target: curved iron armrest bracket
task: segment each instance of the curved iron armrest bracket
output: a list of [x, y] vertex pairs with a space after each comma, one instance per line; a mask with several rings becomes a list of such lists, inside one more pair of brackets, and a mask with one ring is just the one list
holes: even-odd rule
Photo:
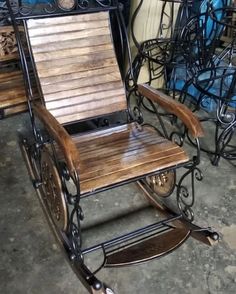
[[66, 131], [59, 123], [50, 113], [45, 107], [39, 104], [32, 104], [33, 111], [34, 113], [46, 127], [48, 132], [49, 132], [58, 144], [62, 151], [66, 161], [70, 174], [73, 175], [76, 171], [75, 165], [76, 166], [77, 166], [79, 161], [79, 154], [78, 150], [75, 145], [70, 136]]
[[143, 96], [149, 99], [153, 102], [155, 102], [168, 112], [175, 115], [182, 121], [189, 131], [194, 138], [204, 137], [204, 132], [200, 122], [198, 118], [194, 115], [190, 109], [189, 109], [184, 105], [173, 99], [167, 95], [158, 90], [157, 90], [150, 86], [146, 84], [140, 84], [142, 85], [138, 85], [138, 92]]

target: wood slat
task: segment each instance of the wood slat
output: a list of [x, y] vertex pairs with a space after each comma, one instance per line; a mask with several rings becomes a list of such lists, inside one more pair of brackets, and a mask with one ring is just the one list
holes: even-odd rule
[[34, 55], [34, 59], [36, 62], [45, 61], [57, 60], [59, 57], [59, 59], [64, 58], [68, 58], [71, 56], [75, 56], [80, 57], [84, 55], [98, 53], [96, 52], [112, 50], [113, 48], [112, 44], [103, 44], [105, 45], [100, 45], [87, 47], [67, 49], [63, 50], [58, 50], [56, 56], [55, 53], [53, 51], [49, 52], [39, 53], [35, 53]]
[[[108, 100], [111, 106], [113, 105], [115, 106], [116, 105], [118, 110], [121, 110], [123, 106], [122, 101], [122, 95], [121, 97], [117, 97], [109, 98], [101, 100], [102, 99], [100, 99], [96, 101], [88, 101], [85, 103], [77, 104], [59, 108], [53, 109], [50, 111], [54, 116], [58, 117], [75, 113], [75, 114], [78, 113], [78, 116], [87, 117], [86, 113], [89, 112], [99, 110], [100, 108], [104, 108], [104, 104], [108, 104], [106, 100]], [[120, 108], [119, 104], [121, 104]]]
[[[172, 149], [161, 151], [153, 149], [155, 148], [146, 149], [146, 150], [142, 148], [139, 153], [138, 151], [132, 155], [126, 154], [122, 159], [123, 163], [121, 166], [121, 158], [114, 160], [110, 160], [105, 163], [109, 165], [107, 166], [105, 171], [106, 173], [105, 177], [108, 176], [115, 176], [119, 173], [119, 176], [127, 176], [127, 171], [133, 173], [133, 174], [138, 173], [137, 176], [142, 175], [140, 168], [145, 169], [147, 165], [151, 165], [152, 163], [164, 161], [168, 157], [169, 160], [173, 159], [173, 157], [180, 156], [183, 154]], [[104, 171], [97, 164], [90, 168], [86, 167], [89, 171], [81, 175], [80, 180], [85, 183], [85, 182], [89, 182], [93, 180], [104, 178]], [[141, 157], [140, 152], [145, 152]], [[137, 154], [139, 154], [139, 160], [137, 160]], [[159, 158], [156, 161], [155, 158]], [[137, 168], [137, 171], [133, 170]], [[83, 164], [83, 161], [80, 163]], [[168, 148], [168, 146], [165, 147]]]
[[54, 59], [50, 61], [46, 61], [36, 62], [37, 70], [39, 71], [43, 70], [47, 70], [51, 73], [51, 68], [56, 68], [60, 67], [62, 69], [67, 66], [72, 64], [72, 65], [83, 66], [83, 64], [88, 63], [92, 63], [92, 64], [97, 61], [105, 59], [114, 58], [114, 54], [113, 50], [106, 50], [108, 51], [103, 51], [98, 54], [96, 53], [85, 55], [83, 57], [75, 55], [71, 55], [71, 57], [67, 58], [60, 58], [60, 55], [57, 55], [56, 60]]
[[28, 110], [28, 107], [26, 102], [23, 103], [19, 105], [14, 105], [9, 108], [4, 109], [4, 117], [6, 117], [16, 114], [24, 112]]
[[67, 23], [61, 24], [61, 23], [56, 25], [56, 27], [54, 23], [53, 25], [41, 28], [41, 27], [36, 28], [29, 31], [29, 36], [32, 37], [36, 37], [54, 34], [65, 32], [71, 32], [81, 30], [95, 29], [99, 28], [103, 28], [107, 27], [108, 20], [97, 20], [95, 21], [81, 22]]
[[90, 70], [82, 71], [71, 73], [65, 74], [58, 76], [53, 76], [45, 78], [41, 78], [41, 85], [45, 85], [54, 84], [60, 83], [64, 81], [68, 81], [72, 80], [79, 79], [87, 77], [88, 78], [99, 75], [104, 74], [112, 73], [116, 70], [116, 66], [107, 66], [107, 67]]
[[63, 91], [68, 91], [79, 88], [87, 87], [91, 85], [92, 84], [94, 88], [95, 86], [101, 84], [106, 84], [111, 82], [115, 82], [120, 80], [120, 76], [119, 73], [115, 72], [114, 73], [99, 75], [94, 75], [89, 78], [88, 77], [84, 78], [67, 81], [62, 82], [54, 85], [41, 85], [43, 91], [45, 95], [48, 94], [55, 93]]
[[100, 69], [105, 68], [105, 67], [114, 65], [117, 66], [116, 58], [112, 57], [114, 58], [101, 59], [99, 60], [86, 62], [86, 60], [80, 60], [82, 61], [78, 64], [69, 64], [65, 67], [66, 66], [58, 66], [55, 68], [50, 68], [50, 72], [48, 69], [40, 69], [38, 72], [38, 76], [41, 78], [48, 78], [58, 76], [62, 76], [66, 74], [68, 74], [85, 71], [87, 70]]
[[[20, 111], [25, 108], [26, 102], [26, 97], [23, 78], [22, 74], [20, 71], [16, 70], [17, 71], [2, 73], [0, 75], [0, 107], [1, 109], [10, 108], [14, 107], [16, 109], [15, 110], [11, 112], [10, 110], [4, 111], [8, 114], [12, 113], [17, 112], [17, 108]], [[17, 106], [21, 104], [25, 105], [24, 106], [16, 108], [15, 107]]]
[[109, 35], [110, 31], [108, 27], [104, 28], [101, 28], [85, 30], [73, 32], [60, 33], [52, 35], [47, 35], [39, 37], [34, 37], [30, 38], [31, 45], [34, 47], [34, 46], [41, 45], [45, 44], [46, 45], [49, 43], [60, 41], [60, 42], [69, 40], [78, 39], [88, 38], [100, 36]]
[[[99, 101], [100, 99], [98, 93], [91, 93], [87, 95], [83, 95], [72, 97], [70, 99], [71, 105], [84, 104], [85, 104], [89, 101]], [[68, 103], [67, 99], [63, 99], [58, 102], [58, 100], [54, 100], [52, 101], [46, 102], [46, 106], [48, 110], [58, 109], [58, 103], [62, 109], [63, 108], [66, 107]], [[122, 96], [123, 92], [123, 90], [111, 90], [109, 91], [104, 91], [102, 94], [104, 99], [105, 98], [111, 98], [116, 96], [114, 95]]]
[[27, 23], [32, 50], [46, 106], [51, 113], [62, 123], [90, 118], [123, 110], [127, 108], [125, 93], [115, 54], [111, 35], [108, 12], [103, 12], [84, 15], [66, 16], [51, 18], [46, 18], [42, 20], [28, 20]]
[[[64, 124], [70, 122], [74, 122], [80, 120], [85, 120], [89, 118], [93, 118], [95, 115], [96, 113], [96, 116], [102, 116], [107, 114], [107, 109], [103, 107], [104, 108], [99, 108], [95, 110], [89, 110], [83, 113], [81, 113], [80, 112], [79, 117], [77, 113], [72, 113], [67, 115], [63, 115], [56, 118], [60, 122], [58, 123]], [[126, 102], [122, 102], [122, 104], [116, 104], [118, 103], [112, 104], [110, 104], [109, 109], [109, 113], [113, 113], [118, 112], [124, 110], [124, 106], [126, 106]], [[119, 108], [116, 106], [120, 106]]]
[[80, 163], [78, 163], [80, 171], [80, 181], [82, 193], [87, 193], [110, 185], [141, 176], [146, 174], [155, 173], [159, 171], [172, 166], [174, 167], [189, 160], [188, 156], [185, 153], [180, 147], [158, 135], [153, 129], [145, 127], [142, 131], [138, 130], [134, 124], [131, 125], [118, 127], [111, 130], [99, 131], [95, 133], [91, 133], [75, 137], [73, 139], [80, 153]]
[[118, 91], [120, 88], [121, 90], [123, 85], [122, 85], [121, 81], [116, 81], [118, 82], [111, 82], [108, 84], [98, 84], [96, 87], [92, 86], [85, 87], [81, 88], [73, 89], [75, 90], [70, 90], [69, 97], [67, 91], [63, 91], [55, 93], [44, 95], [44, 96], [46, 103], [50, 101], [52, 101], [60, 99], [66, 99], [66, 98], [70, 99], [70, 98], [86, 94], [91, 94], [96, 93], [103, 92], [107, 90], [114, 89]]
[[[113, 140], [113, 144], [106, 144], [105, 147], [100, 144], [98, 145], [103, 149], [99, 150], [98, 151], [95, 147], [94, 150], [91, 150], [88, 145], [88, 150], [84, 150], [84, 152], [82, 152], [81, 148], [79, 148], [84, 160], [88, 159], [93, 159], [97, 161], [103, 160], [105, 159], [109, 161], [110, 160], [111, 160], [110, 156], [112, 155], [112, 160], [116, 160], [120, 155], [122, 152], [124, 155], [124, 157], [129, 157], [133, 155], [136, 155], [137, 152], [141, 153], [141, 152], [146, 150], [147, 146], [149, 151], [155, 151], [155, 145], [159, 143], [160, 150], [158, 151], [165, 151], [166, 145], [166, 141], [163, 140], [164, 139], [159, 137], [155, 138], [146, 138], [146, 140], [140, 140], [133, 139], [135, 140], [130, 140], [130, 138], [126, 138], [125, 143], [123, 140], [123, 142], [119, 140], [116, 144], [116, 147], [114, 151], [113, 148], [114, 142]], [[89, 163], [88, 163], [90, 167], [95, 165], [91, 162]], [[128, 152], [126, 148], [128, 145], [129, 147]], [[96, 152], [96, 156], [95, 156], [95, 152]]]
[[[94, 109], [90, 109], [83, 112], [77, 113], [79, 112], [71, 112], [73, 111], [73, 107], [66, 113], [68, 114], [63, 113], [64, 109], [61, 111], [56, 113], [58, 114], [57, 119], [61, 124], [64, 124], [68, 122], [73, 122], [79, 120], [84, 120], [88, 118], [93, 118], [95, 114], [98, 116], [106, 115], [107, 113], [107, 109], [103, 106], [104, 107]], [[123, 100], [122, 102], [117, 103], [110, 103], [109, 101], [109, 113], [113, 113], [124, 110], [125, 106], [126, 108], [126, 104]], [[50, 111], [54, 116], [55, 116], [54, 111]]]
[[95, 21], [104, 20], [109, 18], [109, 17], [108, 13], [104, 12], [99, 12], [101, 13], [87, 14], [81, 14], [78, 19], [78, 15], [71, 15], [66, 17], [56, 18], [58, 17], [47, 18], [45, 23], [45, 19], [32, 19], [28, 20], [27, 24], [28, 28], [32, 28], [30, 29], [36, 28], [40, 28], [43, 26], [47, 27], [47, 26], [64, 24], [68, 23], [72, 23], [76, 22], [76, 23], [80, 22]]
[[62, 42], [53, 42], [46, 45], [48, 46], [42, 45], [33, 46], [33, 49], [34, 53], [40, 53], [49, 52], [57, 50], [71, 49], [76, 48], [83, 48], [105, 44], [109, 44], [110, 42], [110, 36], [108, 35], [104, 35], [106, 36], [101, 36], [98, 38], [84, 38], [69, 40]]

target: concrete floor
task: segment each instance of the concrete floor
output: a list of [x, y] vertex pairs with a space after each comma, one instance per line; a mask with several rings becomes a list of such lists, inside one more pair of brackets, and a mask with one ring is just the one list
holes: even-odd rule
[[[201, 168], [204, 175], [204, 181], [196, 185], [197, 193], [195, 211], [195, 222], [200, 225], [213, 227], [222, 235], [218, 246], [208, 247], [191, 238], [180, 248], [171, 254], [161, 259], [137, 266], [114, 269], [103, 269], [98, 276], [120, 294], [132, 293], [153, 294], [222, 294], [236, 294], [236, 170], [234, 165], [221, 159], [219, 167], [213, 167], [206, 155], [202, 154]], [[43, 214], [35, 192], [30, 182], [17, 142], [17, 132], [24, 128], [27, 119], [27, 115], [20, 115], [0, 121], [0, 231], [0, 294], [55, 294], [74, 293], [83, 294], [87, 293], [70, 268], [60, 250], [57, 246]], [[142, 204], [142, 197], [136, 186], [131, 186], [112, 191], [115, 202], [107, 195], [102, 195], [101, 199], [106, 197], [106, 202], [113, 207], [126, 206], [126, 203], [137, 207]], [[93, 200], [97, 211], [101, 212], [104, 206], [99, 200]], [[122, 195], [129, 191], [131, 195], [127, 202], [122, 201]]]

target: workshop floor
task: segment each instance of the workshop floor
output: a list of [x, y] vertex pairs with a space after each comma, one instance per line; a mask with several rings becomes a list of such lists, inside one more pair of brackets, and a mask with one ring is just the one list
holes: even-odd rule
[[[220, 233], [221, 237], [219, 244], [213, 247], [208, 247], [191, 238], [181, 247], [171, 254], [161, 259], [137, 266], [113, 269], [103, 269], [97, 276], [106, 282], [117, 294], [137, 293], [142, 294], [236, 294], [236, 167], [231, 163], [221, 159], [219, 167], [212, 166], [207, 155], [202, 154], [201, 168], [204, 178], [202, 182], [196, 184], [195, 222], [202, 226], [210, 226], [214, 228]], [[31, 184], [17, 141], [17, 132], [23, 129], [28, 119], [27, 115], [20, 115], [0, 121], [0, 260], [0, 293], [5, 294], [83, 294], [87, 293], [71, 269], [57, 245], [41, 209], [35, 192]], [[142, 205], [143, 199], [141, 193], [135, 185], [131, 185], [125, 188], [120, 188], [109, 192], [111, 197], [106, 194], [94, 200], [95, 210], [97, 214], [101, 213], [104, 206], [102, 199], [106, 198], [106, 206], [124, 207], [128, 204], [138, 207]], [[122, 201], [128, 192], [130, 195], [126, 201]], [[142, 219], [145, 223], [145, 215]]]

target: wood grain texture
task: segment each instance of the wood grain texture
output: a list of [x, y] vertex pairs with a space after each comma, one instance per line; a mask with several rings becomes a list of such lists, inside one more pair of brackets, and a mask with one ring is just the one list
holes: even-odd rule
[[[26, 97], [23, 78], [21, 71], [17, 70], [16, 70], [12, 72], [10, 72], [0, 73], [0, 109], [4, 109], [13, 107], [17, 106], [21, 104], [26, 106]], [[16, 107], [15, 112], [17, 112], [17, 108]], [[9, 113], [12, 111], [8, 112]]]
[[138, 85], [138, 90], [140, 94], [149, 99], [155, 102], [168, 112], [177, 116], [186, 126], [190, 132], [190, 134], [195, 138], [204, 136], [204, 132], [200, 122], [198, 118], [184, 105], [175, 100], [161, 92], [146, 84], [141, 84], [143, 85]]
[[46, 107], [57, 119], [61, 124], [86, 119], [127, 109], [127, 105], [125, 93], [114, 50], [113, 42], [112, 42], [108, 12], [102, 12], [89, 14], [40, 19], [32, 19], [27, 21], [28, 32], [38, 75]]
[[182, 244], [190, 235], [190, 230], [183, 228], [182, 229], [176, 228], [162, 234], [153, 237], [138, 243], [119, 251], [112, 254], [108, 255], [105, 267], [114, 266], [121, 266], [133, 264], [147, 261], [156, 258], [160, 257], [174, 250]]
[[78, 170], [79, 156], [79, 152], [76, 147], [74, 143], [69, 135], [66, 131], [50, 113], [45, 107], [39, 104], [33, 104], [33, 110], [35, 114], [41, 121], [44, 124], [48, 131], [55, 140], [61, 149], [61, 151], [62, 151], [68, 167], [69, 171], [72, 175], [76, 170], [76, 166]]
[[94, 132], [73, 137], [73, 143], [77, 146], [80, 155], [79, 162], [74, 165], [78, 166], [80, 177], [80, 182], [81, 194], [86, 193], [128, 180], [145, 175], [149, 173], [155, 173], [163, 169], [183, 163], [189, 160], [188, 156], [185, 153], [180, 147], [158, 135], [153, 129], [145, 127], [141, 132], [134, 124], [116, 127], [111, 129]]
[[26, 103], [22, 103], [22, 104], [12, 106], [9, 108], [5, 108], [4, 111], [4, 118], [14, 115], [24, 112], [26, 112], [28, 109], [28, 107]]

